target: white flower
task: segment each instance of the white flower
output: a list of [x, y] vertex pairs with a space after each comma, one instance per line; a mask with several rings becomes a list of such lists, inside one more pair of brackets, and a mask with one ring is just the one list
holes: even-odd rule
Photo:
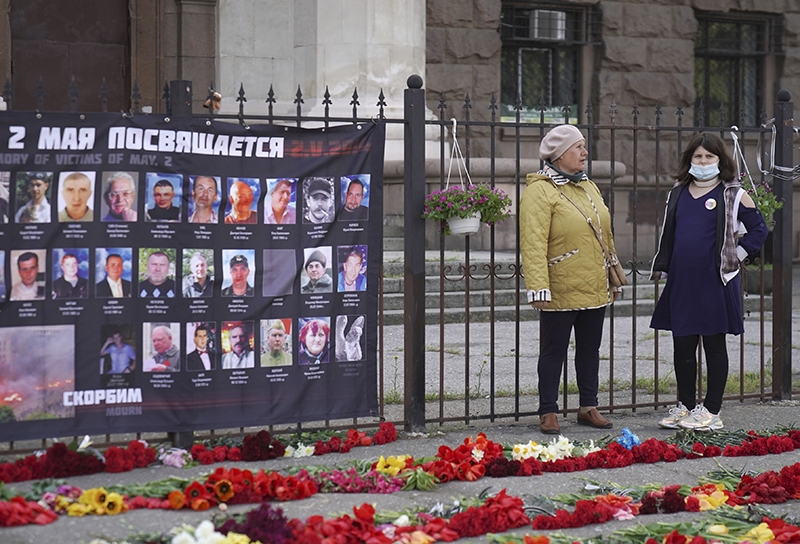
[[310, 457], [314, 455], [315, 448], [313, 445], [309, 446], [306, 446], [299, 442], [297, 448], [293, 450], [292, 456], [296, 458]]
[[484, 451], [477, 448], [472, 449], [472, 456], [475, 460], [479, 462], [483, 459], [484, 455]]
[[405, 514], [402, 515], [392, 522], [393, 525], [400, 527], [405, 527], [410, 525], [410, 521], [409, 517]]
[[215, 528], [213, 523], [208, 520], [204, 520], [198, 525], [195, 531], [195, 537], [199, 539], [201, 538], [205, 538], [209, 535], [215, 532]]
[[293, 457], [295, 452], [295, 448], [289, 445], [287, 445], [285, 449], [285, 453], [284, 456], [287, 457]]
[[89, 435], [85, 435], [85, 436], [80, 444], [77, 449], [77, 451], [82, 451], [93, 443]]
[[172, 540], [172, 544], [197, 544], [197, 542], [193, 536], [186, 531], [182, 531], [182, 532], [175, 536]]

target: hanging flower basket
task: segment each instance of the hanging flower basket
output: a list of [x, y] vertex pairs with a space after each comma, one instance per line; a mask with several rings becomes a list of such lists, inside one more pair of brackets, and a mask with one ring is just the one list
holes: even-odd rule
[[471, 235], [477, 233], [480, 227], [481, 213], [477, 212], [476, 214], [468, 218], [452, 217], [446, 221], [452, 234]]
[[[504, 191], [486, 184], [473, 184], [456, 137], [456, 120], [452, 119], [453, 144], [446, 182], [444, 190], [435, 191], [426, 197], [422, 218], [441, 222], [443, 234], [457, 234], [468, 235], [477, 233], [481, 222], [491, 225], [501, 222], [510, 216], [511, 199]], [[450, 186], [450, 176], [454, 162], [457, 168], [459, 177], [459, 185]], [[462, 174], [462, 169], [467, 180], [465, 184]]]

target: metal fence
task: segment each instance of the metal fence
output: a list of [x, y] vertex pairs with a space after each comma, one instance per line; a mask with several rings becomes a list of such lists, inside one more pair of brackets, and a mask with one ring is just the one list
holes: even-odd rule
[[[442, 94], [435, 118], [430, 118], [420, 76], [410, 76], [405, 94], [404, 118], [386, 118], [383, 92], [376, 98], [377, 115], [387, 123], [404, 126], [403, 209], [404, 246], [402, 268], [403, 325], [385, 325], [384, 288], [388, 281], [381, 269], [379, 332], [379, 417], [307, 423], [268, 429], [277, 433], [326, 428], [374, 427], [383, 419], [416, 431], [431, 423], [515, 420], [535, 415], [535, 365], [539, 340], [537, 314], [525, 304], [524, 282], [518, 245], [519, 224], [515, 216], [502, 227], [494, 226], [478, 247], [475, 240], [458, 241], [460, 261], [454, 264], [448, 245], [454, 242], [440, 237], [437, 260], [426, 260], [424, 221], [420, 216], [426, 192], [426, 127], [435, 126], [439, 134], [439, 156], [446, 157], [451, 117], [458, 117], [467, 165], [488, 160], [488, 182], [510, 184], [514, 201], [519, 202], [525, 179], [523, 135], [533, 133], [538, 140], [553, 124], [524, 122], [499, 120], [494, 97], [486, 106], [473, 103], [467, 95], [461, 104], [448, 104]], [[597, 115], [588, 104], [584, 124], [578, 125], [587, 135], [591, 178], [592, 161], [601, 158], [610, 165], [602, 187], [619, 234], [622, 225], [615, 205], [622, 194], [628, 204], [625, 226], [630, 232], [629, 283], [622, 301], [609, 309], [602, 353], [604, 373], [601, 408], [609, 410], [655, 408], [675, 403], [675, 392], [670, 390], [671, 351], [647, 328], [649, 314], [662, 286], [646, 280], [651, 253], [640, 251], [642, 237], [638, 215], [643, 196], [661, 203], [671, 185], [668, 175], [683, 141], [695, 131], [730, 132], [731, 127], [685, 127], [682, 107], [674, 108], [676, 125], [667, 125], [661, 105], [644, 114], [635, 106], [623, 116], [612, 102], [606, 115]], [[744, 293], [748, 332], [737, 340], [732, 359], [732, 373], [738, 375], [739, 385], [725, 395], [727, 400], [788, 398], [792, 395], [791, 358], [792, 181], [797, 171], [792, 160], [792, 104], [786, 95], [779, 97], [772, 120], [764, 113], [755, 128], [740, 119], [736, 132], [746, 153], [752, 155], [759, 142], [775, 142], [775, 165], [769, 173], [777, 196], [785, 200], [773, 234], [774, 295]], [[164, 87], [164, 110], [167, 115], [216, 118], [244, 124], [260, 123], [313, 126], [371, 122], [372, 118], [363, 115], [357, 90], [351, 96], [352, 117], [333, 117], [328, 114], [333, 102], [326, 89], [321, 116], [303, 115], [304, 96], [298, 87], [294, 115], [274, 115], [273, 108], [277, 100], [271, 88], [267, 94], [268, 114], [254, 115], [245, 112], [246, 94], [241, 86], [236, 99], [239, 113], [218, 115], [213, 106], [198, 114], [191, 111], [191, 82], [174, 81]], [[496, 148], [501, 137], [512, 144], [512, 171], [499, 173]], [[569, 368], [565, 360], [562, 412], [576, 411]], [[457, 323], [449, 323], [445, 313], [449, 293], [458, 292]], [[246, 433], [254, 430], [242, 428], [195, 433], [194, 439]], [[497, 229], [508, 229], [505, 238], [514, 240], [512, 250], [496, 248]], [[0, 448], [5, 453], [23, 453], [39, 446], [28, 442]], [[128, 436], [95, 437], [95, 445], [112, 445], [132, 439]], [[188, 436], [136, 435], [154, 441], [186, 442]], [[69, 93], [72, 112], [80, 111], [80, 92], [73, 82]], [[129, 115], [142, 115], [135, 82]], [[45, 89], [41, 81], [36, 93], [40, 112], [45, 110]], [[488, 152], [488, 158], [473, 158], [472, 149], [478, 141]], [[443, 159], [433, 185], [443, 186], [446, 174]], [[3, 94], [6, 103], [13, 106], [13, 90], [7, 82]], [[653, 245], [660, 223], [644, 234]], [[100, 110], [106, 111], [107, 91], [100, 89]], [[472, 110], [479, 107], [489, 113], [473, 120]], [[618, 176], [619, 164], [625, 164], [631, 173]], [[208, 100], [213, 105], [215, 89], [209, 87]], [[426, 308], [426, 301], [437, 301], [436, 307]], [[763, 279], [763, 267], [752, 273]], [[765, 145], [757, 154], [768, 158]]]

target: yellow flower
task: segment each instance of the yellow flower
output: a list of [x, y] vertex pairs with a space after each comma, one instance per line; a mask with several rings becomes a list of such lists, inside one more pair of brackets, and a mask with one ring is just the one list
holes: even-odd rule
[[721, 505], [727, 502], [728, 498], [722, 491], [716, 491], [709, 495], [700, 494], [696, 497], [699, 499], [699, 507], [700, 511], [704, 511], [717, 508]]
[[221, 540], [218, 540], [219, 544], [255, 544], [259, 542], [257, 541], [254, 542], [246, 535], [233, 532], [229, 532], [225, 538]]
[[123, 500], [122, 496], [118, 493], [109, 493], [106, 498], [106, 501], [104, 505], [105, 512], [110, 515], [115, 515], [121, 512], [123, 508]]
[[68, 516], [81, 517], [88, 513], [92, 512], [92, 507], [85, 504], [77, 503], [72, 503], [67, 509]]
[[107, 493], [105, 489], [101, 487], [102, 488], [94, 488], [86, 490], [79, 498], [79, 502], [89, 506], [96, 510], [103, 510], [107, 499]]
[[724, 535], [729, 534], [729, 530], [727, 526], [722, 524], [717, 524], [715, 525], [711, 525], [707, 530], [709, 533], [717, 535]]
[[748, 540], [746, 539], [754, 540], [760, 544], [762, 544], [774, 540], [775, 537], [773, 533], [766, 523], [761, 523], [746, 533], [744, 537], [740, 537], [740, 540]]
[[414, 531], [410, 536], [409, 544], [430, 544], [435, 542], [435, 538], [428, 535], [422, 531]]
[[395, 476], [402, 470], [406, 468], [405, 460], [410, 457], [406, 455], [400, 455], [399, 457], [391, 456], [386, 459], [382, 456], [380, 457], [375, 470], [391, 475], [389, 476]]

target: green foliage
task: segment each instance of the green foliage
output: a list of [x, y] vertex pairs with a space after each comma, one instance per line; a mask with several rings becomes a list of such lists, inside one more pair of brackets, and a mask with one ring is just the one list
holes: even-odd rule
[[784, 203], [782, 199], [778, 201], [769, 184], [764, 180], [756, 183], [746, 174], [742, 174], [741, 179], [746, 191], [753, 200], [768, 226], [774, 225], [773, 215], [775, 211], [782, 208]]
[[435, 191], [426, 197], [422, 218], [441, 222], [444, 234], [451, 234], [446, 221], [452, 217], [465, 218], [471, 217], [479, 211], [481, 215], [481, 221], [490, 225], [496, 224], [510, 217], [511, 198], [499, 188], [493, 188], [486, 184], [472, 184], [465, 187], [457, 186], [441, 191]]

